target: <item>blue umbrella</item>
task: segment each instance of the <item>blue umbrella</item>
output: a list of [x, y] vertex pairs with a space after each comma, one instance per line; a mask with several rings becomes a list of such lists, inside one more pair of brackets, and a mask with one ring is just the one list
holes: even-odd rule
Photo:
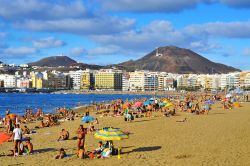
[[209, 105], [215, 104], [214, 103], [214, 101], [210, 100], [206, 100], [205, 103]]
[[148, 101], [144, 102], [145, 107], [146, 106], [150, 104], [153, 104], [155, 102], [152, 100], [146, 100]]
[[81, 122], [86, 123], [88, 123], [95, 120], [97, 119], [91, 116], [84, 116], [81, 121]]

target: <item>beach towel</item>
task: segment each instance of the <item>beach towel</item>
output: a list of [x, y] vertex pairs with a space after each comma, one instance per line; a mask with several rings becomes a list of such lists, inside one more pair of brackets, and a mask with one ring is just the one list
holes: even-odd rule
[[7, 133], [0, 133], [0, 144], [2, 144], [7, 141], [11, 138], [11, 135]]

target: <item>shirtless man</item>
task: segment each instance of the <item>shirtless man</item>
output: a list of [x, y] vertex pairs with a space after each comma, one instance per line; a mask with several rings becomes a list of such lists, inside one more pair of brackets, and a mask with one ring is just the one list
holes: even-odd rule
[[59, 137], [57, 141], [64, 140], [68, 140], [69, 138], [69, 132], [64, 129], [62, 129], [62, 130]]
[[79, 151], [81, 146], [82, 147], [83, 147], [84, 150], [85, 136], [87, 134], [87, 130], [83, 128], [83, 125], [80, 125], [77, 131], [77, 151]]

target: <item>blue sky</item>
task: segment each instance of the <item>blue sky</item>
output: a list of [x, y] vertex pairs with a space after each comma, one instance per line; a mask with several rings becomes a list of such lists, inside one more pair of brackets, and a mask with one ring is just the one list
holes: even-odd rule
[[174, 45], [180, 47], [191, 49], [196, 52], [215, 62], [221, 63], [245, 70], [250, 70], [250, 0], [156, 0], [69, 0], [42, 0], [0, 0], [0, 62], [20, 64], [35, 61], [45, 57], [63, 54], [81, 62], [101, 65], [117, 63], [132, 59], [138, 59], [156, 48], [162, 46]]

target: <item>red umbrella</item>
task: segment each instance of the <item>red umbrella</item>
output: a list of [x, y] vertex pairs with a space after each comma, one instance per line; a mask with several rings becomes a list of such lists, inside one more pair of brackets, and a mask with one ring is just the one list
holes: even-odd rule
[[144, 104], [143, 103], [139, 101], [135, 103], [134, 106], [135, 107], [140, 107]]
[[11, 138], [12, 135], [7, 133], [0, 133], [0, 145], [7, 141]]

